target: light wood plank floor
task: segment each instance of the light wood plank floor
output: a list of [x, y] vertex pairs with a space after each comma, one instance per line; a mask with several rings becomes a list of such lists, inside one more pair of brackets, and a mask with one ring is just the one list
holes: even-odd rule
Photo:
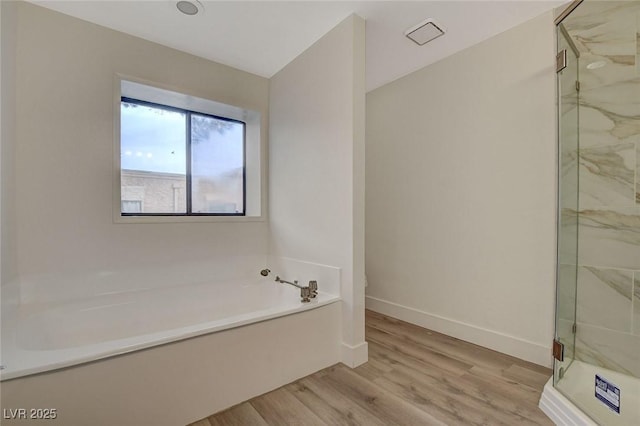
[[189, 426], [254, 425], [529, 425], [553, 425], [536, 406], [544, 384], [552, 374], [551, 370], [484, 348], [367, 310], [366, 315], [366, 339], [369, 343], [369, 362], [355, 369], [351, 369], [341, 364], [336, 365], [199, 421]]

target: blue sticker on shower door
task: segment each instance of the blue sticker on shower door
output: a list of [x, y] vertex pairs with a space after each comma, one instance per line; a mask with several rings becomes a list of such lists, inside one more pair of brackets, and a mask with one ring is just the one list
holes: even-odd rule
[[610, 382], [598, 375], [595, 375], [595, 397], [601, 401], [613, 411], [620, 415], [620, 389], [616, 386]]

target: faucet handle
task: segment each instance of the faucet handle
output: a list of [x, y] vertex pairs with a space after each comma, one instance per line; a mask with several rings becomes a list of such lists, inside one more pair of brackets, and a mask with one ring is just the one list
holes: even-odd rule
[[311, 295], [312, 298], [315, 298], [317, 296], [318, 292], [318, 285], [316, 280], [311, 280], [308, 285]]
[[301, 287], [300, 290], [301, 294], [300, 292], [301, 301], [302, 303], [306, 303], [310, 302], [310, 298], [313, 297], [311, 290], [310, 291], [309, 287]]

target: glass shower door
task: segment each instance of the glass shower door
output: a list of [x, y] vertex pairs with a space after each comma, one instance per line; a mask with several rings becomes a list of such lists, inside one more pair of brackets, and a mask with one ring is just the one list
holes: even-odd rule
[[556, 341], [563, 346], [563, 361], [556, 359], [554, 366], [554, 386], [562, 390], [562, 379], [575, 357], [575, 345], [578, 255], [578, 202], [579, 168], [578, 164], [579, 142], [578, 126], [579, 122], [578, 97], [578, 53], [567, 36], [561, 23], [557, 33], [558, 47], [557, 76], [559, 133], [558, 138], [559, 142], [558, 153], [559, 157], [558, 226], [558, 255], [556, 297]]
[[598, 424], [609, 426], [640, 426], [640, 1], [577, 0], [560, 15], [557, 29], [558, 51], [566, 50], [566, 67], [558, 72], [559, 152], [560, 163], [556, 339], [565, 346], [565, 360], [555, 362], [554, 386], [580, 411]]

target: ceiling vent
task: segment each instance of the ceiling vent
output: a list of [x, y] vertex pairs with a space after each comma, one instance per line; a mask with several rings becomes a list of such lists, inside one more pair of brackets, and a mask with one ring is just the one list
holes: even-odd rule
[[436, 38], [444, 35], [445, 31], [443, 27], [432, 18], [429, 18], [406, 30], [404, 35], [416, 43], [421, 46]]

